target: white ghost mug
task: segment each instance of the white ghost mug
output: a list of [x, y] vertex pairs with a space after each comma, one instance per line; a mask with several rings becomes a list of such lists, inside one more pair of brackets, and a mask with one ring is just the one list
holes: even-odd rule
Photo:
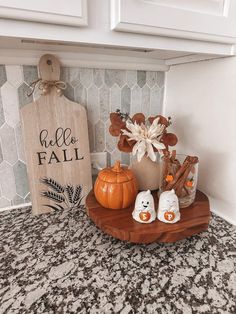
[[174, 190], [173, 188], [171, 191], [168, 191], [162, 192], [159, 198], [159, 204], [157, 214], [157, 218], [161, 221], [167, 223], [175, 223], [180, 220], [179, 202]]
[[156, 214], [155, 210], [154, 199], [149, 189], [148, 191], [139, 192], [136, 198], [135, 205], [134, 209], [132, 213], [133, 219], [141, 223], [150, 223], [156, 219]]

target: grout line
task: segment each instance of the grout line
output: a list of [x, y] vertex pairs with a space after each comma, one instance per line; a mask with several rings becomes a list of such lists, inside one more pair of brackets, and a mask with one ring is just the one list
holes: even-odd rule
[[167, 107], [166, 103], [167, 93], [167, 73], [165, 73], [164, 76], [164, 80], [163, 89], [164, 87], [163, 95], [162, 108], [161, 112], [164, 117], [166, 113], [166, 107]]
[[32, 206], [32, 204], [30, 201], [29, 203], [25, 203], [17, 205], [10, 206], [2, 208], [0, 208], [0, 212], [4, 212], [5, 211], [19, 209], [27, 207]]
[[[15, 147], [16, 145], [17, 160], [12, 166], [13, 166], [18, 162], [20, 158], [19, 154], [19, 150], [18, 143], [16, 135], [16, 127], [19, 122], [20, 124], [20, 121], [18, 121], [18, 123], [13, 127], [14, 133], [15, 145], [16, 143]], [[18, 109], [19, 111], [19, 107], [18, 105]]]

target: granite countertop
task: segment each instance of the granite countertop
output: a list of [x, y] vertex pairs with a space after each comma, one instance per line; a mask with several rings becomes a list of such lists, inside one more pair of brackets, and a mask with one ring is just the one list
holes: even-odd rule
[[209, 230], [200, 234], [173, 244], [165, 244], [155, 243], [147, 245], [136, 245], [122, 242], [102, 233], [89, 219], [84, 210], [69, 210], [36, 216], [32, 216], [30, 208], [0, 212], [0, 227], [1, 249], [0, 269], [1, 275], [0, 298], [0, 313], [158, 313], [182, 313], [186, 314], [195, 313], [223, 314], [236, 312], [236, 228], [214, 215], [211, 220]]

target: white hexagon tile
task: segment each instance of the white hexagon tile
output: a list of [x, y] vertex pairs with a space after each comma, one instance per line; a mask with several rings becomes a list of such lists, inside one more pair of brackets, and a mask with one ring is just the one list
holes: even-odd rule
[[[109, 162], [113, 163], [117, 158], [121, 159], [122, 163], [128, 164], [130, 161], [130, 155], [118, 151], [116, 145], [118, 140], [111, 136], [108, 131], [109, 125], [109, 112], [119, 109], [132, 115], [137, 112], [142, 111], [147, 115], [159, 114], [162, 110], [164, 89], [164, 72], [130, 71], [125, 70], [74, 68], [63, 67], [61, 70], [61, 79], [67, 82], [67, 88], [64, 95], [71, 100], [81, 103], [87, 109], [89, 132], [90, 148], [91, 152], [107, 151]], [[22, 204], [30, 201], [29, 184], [28, 184], [21, 130], [19, 112], [19, 108], [39, 97], [39, 93], [35, 92], [33, 96], [28, 97], [29, 85], [38, 78], [38, 72], [37, 67], [16, 65], [12, 66], [4, 65], [0, 65], [0, 178], [0, 208]]]

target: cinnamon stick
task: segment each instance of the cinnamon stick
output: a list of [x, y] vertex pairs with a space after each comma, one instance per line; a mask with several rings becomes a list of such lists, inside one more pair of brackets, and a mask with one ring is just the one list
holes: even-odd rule
[[161, 189], [164, 190], [167, 183], [165, 179], [168, 174], [169, 168], [170, 159], [168, 154], [166, 154], [163, 159], [164, 166], [163, 167], [162, 180], [162, 184]]
[[176, 150], [173, 150], [171, 154], [171, 157], [170, 159], [173, 163], [176, 159]]
[[184, 173], [180, 179], [177, 183], [175, 187], [176, 195], [179, 197], [182, 191], [186, 180], [191, 170], [192, 166], [192, 164], [190, 164], [186, 169]]
[[[171, 156], [167, 153], [164, 158], [164, 164], [162, 176], [162, 190], [169, 190], [174, 189], [176, 192], [177, 196], [181, 196], [181, 194], [185, 194], [186, 195], [190, 193], [191, 192], [186, 189], [185, 184], [186, 180], [190, 172], [194, 171], [194, 166], [198, 161], [198, 157], [194, 156], [187, 156], [184, 161], [182, 165], [180, 164], [179, 160], [176, 159], [176, 152], [174, 149], [171, 154]], [[173, 175], [174, 179], [170, 183], [166, 182], [166, 176], [169, 174]]]
[[[176, 184], [173, 188], [175, 189], [176, 193], [177, 196], [180, 197], [184, 190], [184, 185], [189, 174], [192, 170], [194, 167], [194, 166], [198, 161], [198, 157], [194, 156], [189, 156], [185, 159], [189, 161], [189, 165], [186, 169], [182, 176], [181, 177], [176, 183]], [[185, 187], [185, 191], [189, 194], [189, 192]]]
[[183, 174], [188, 166], [189, 166], [189, 163], [186, 159], [183, 164], [179, 170], [177, 172], [174, 178], [174, 180], [167, 185], [166, 190], [171, 190], [179, 179]]

